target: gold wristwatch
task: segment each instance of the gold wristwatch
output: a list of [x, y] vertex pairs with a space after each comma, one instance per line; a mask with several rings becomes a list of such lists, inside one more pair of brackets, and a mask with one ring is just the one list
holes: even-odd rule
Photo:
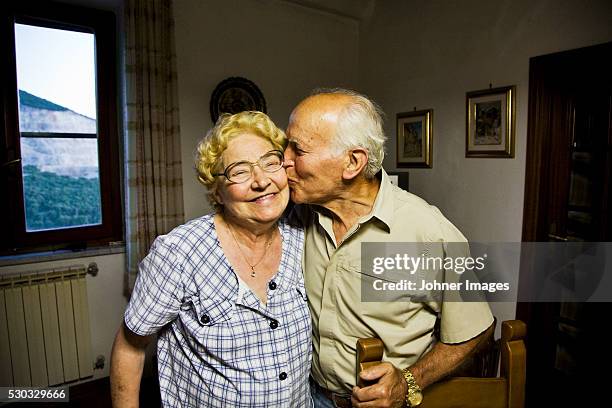
[[408, 387], [408, 391], [406, 395], [406, 403], [407, 407], [418, 407], [422, 403], [423, 399], [422, 390], [416, 382], [414, 377], [407, 367], [401, 371], [407, 383]]

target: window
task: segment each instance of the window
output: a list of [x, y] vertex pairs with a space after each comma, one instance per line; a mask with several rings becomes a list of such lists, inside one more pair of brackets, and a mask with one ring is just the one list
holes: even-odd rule
[[1, 155], [2, 164], [0, 180], [4, 199], [0, 201], [2, 231], [10, 232], [0, 234], [2, 255], [46, 249], [77, 248], [122, 240], [122, 228], [117, 127], [116, 82], [115, 20], [111, 13], [65, 5], [33, 3], [33, 6], [4, 9], [2, 13], [2, 38], [0, 46], [5, 62], [1, 72], [4, 85], [1, 98], [3, 139]]

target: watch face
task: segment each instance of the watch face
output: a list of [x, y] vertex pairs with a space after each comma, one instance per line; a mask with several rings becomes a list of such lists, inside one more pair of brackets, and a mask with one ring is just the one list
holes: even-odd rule
[[213, 122], [216, 122], [220, 114], [224, 113], [228, 113], [232, 114], [244, 111], [260, 111], [266, 113], [266, 103], [263, 95], [259, 88], [251, 81], [247, 79], [239, 77], [230, 77], [218, 84], [211, 96], [210, 107], [211, 118]]
[[415, 407], [421, 404], [423, 397], [421, 392], [416, 392], [409, 395], [408, 398], [411, 407]]

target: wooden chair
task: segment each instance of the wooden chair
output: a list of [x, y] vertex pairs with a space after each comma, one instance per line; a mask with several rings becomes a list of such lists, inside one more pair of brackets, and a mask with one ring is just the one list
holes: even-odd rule
[[[500, 377], [478, 377], [456, 376], [447, 378], [426, 388], [424, 392], [424, 400], [419, 408], [523, 408], [525, 398], [526, 360], [526, 351], [524, 340], [526, 333], [526, 324], [519, 320], [512, 320], [502, 322], [502, 335], [498, 343], [501, 356]], [[382, 342], [378, 339], [359, 339], [357, 347], [357, 370], [364, 369], [382, 359]], [[491, 373], [491, 367], [496, 367], [496, 363], [492, 366], [489, 359], [478, 357], [475, 366], [485, 373]]]

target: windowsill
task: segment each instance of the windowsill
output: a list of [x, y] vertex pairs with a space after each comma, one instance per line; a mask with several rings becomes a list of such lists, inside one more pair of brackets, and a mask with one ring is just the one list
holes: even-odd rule
[[117, 245], [94, 247], [82, 250], [62, 250], [39, 252], [6, 256], [0, 256], [0, 267], [43, 262], [90, 257], [116, 254], [125, 253], [125, 245], [123, 244]]

